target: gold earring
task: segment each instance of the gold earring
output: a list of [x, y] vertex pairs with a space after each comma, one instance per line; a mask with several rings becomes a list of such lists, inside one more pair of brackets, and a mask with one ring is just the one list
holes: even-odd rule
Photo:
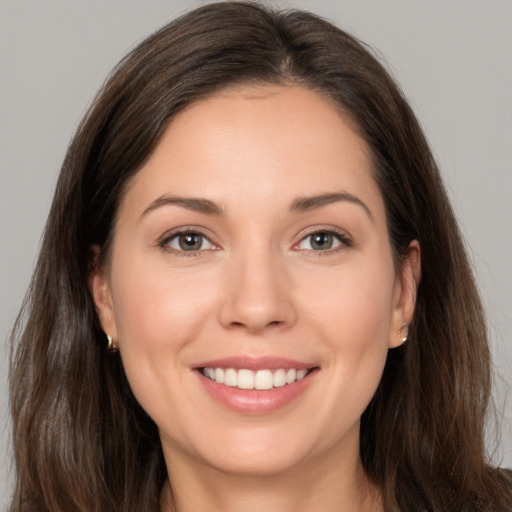
[[110, 352], [117, 352], [118, 348], [117, 346], [110, 335], [106, 335], [107, 339], [107, 350]]
[[409, 324], [408, 324], [404, 322], [401, 326], [397, 333], [398, 339], [400, 343], [405, 343], [408, 339], [408, 335], [404, 336], [402, 336], [402, 330], [405, 328], [409, 329]]

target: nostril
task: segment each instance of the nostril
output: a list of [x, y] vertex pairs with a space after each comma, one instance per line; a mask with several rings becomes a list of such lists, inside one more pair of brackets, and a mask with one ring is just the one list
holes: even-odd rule
[[219, 312], [219, 319], [224, 328], [238, 330], [243, 329], [253, 333], [260, 332], [269, 328], [274, 329], [293, 324], [296, 317], [296, 313], [292, 303], [286, 297], [268, 296], [273, 289], [271, 286], [264, 294], [260, 289], [260, 293], [238, 284], [236, 290], [225, 298], [222, 302]]
[[273, 321], [257, 323], [258, 322], [248, 322], [246, 323], [238, 321], [234, 321], [229, 324], [230, 328], [235, 329], [243, 329], [253, 333], [259, 332], [266, 329], [271, 328], [275, 328], [280, 327], [286, 323], [278, 319]]

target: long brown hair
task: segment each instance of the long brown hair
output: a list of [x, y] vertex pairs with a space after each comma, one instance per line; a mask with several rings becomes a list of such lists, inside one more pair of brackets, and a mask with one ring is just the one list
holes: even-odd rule
[[236, 83], [295, 84], [320, 92], [349, 117], [370, 148], [375, 177], [385, 201], [390, 239], [397, 267], [411, 240], [418, 239], [422, 250], [422, 277], [408, 343], [390, 352], [380, 386], [361, 420], [361, 458], [368, 474], [382, 490], [385, 511], [496, 511], [512, 502], [510, 486], [504, 473], [487, 465], [483, 432], [490, 391], [490, 361], [482, 308], [454, 216], [427, 143], [415, 117], [396, 84], [363, 44], [319, 17], [300, 11], [276, 12], [252, 3], [226, 2], [199, 7], [156, 32], [129, 54], [116, 68], [79, 127], [63, 163], [32, 283], [13, 335], [13, 349], [10, 375], [16, 481], [10, 512], [47, 511], [157, 511], [166, 471], [156, 426], [134, 399], [118, 356], [108, 353], [88, 288], [92, 245], [101, 247], [100, 261], [107, 257], [117, 208], [126, 185], [151, 154], [170, 120], [188, 104]]

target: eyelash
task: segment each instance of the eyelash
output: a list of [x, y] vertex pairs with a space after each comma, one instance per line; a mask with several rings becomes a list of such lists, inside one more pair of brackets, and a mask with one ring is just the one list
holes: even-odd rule
[[325, 250], [303, 249], [308, 255], [316, 257], [332, 255], [353, 246], [353, 243], [349, 236], [344, 232], [331, 227], [322, 228], [318, 226], [308, 231], [302, 235], [298, 243], [294, 245], [294, 248], [299, 246], [303, 242], [314, 235], [322, 234], [331, 236], [339, 242], [339, 246], [333, 248], [329, 248]]
[[[196, 228], [186, 227], [166, 235], [157, 245], [166, 251], [171, 252], [180, 257], [192, 257], [197, 256], [205, 251], [218, 249], [218, 247], [211, 241], [209, 237]], [[303, 242], [314, 235], [322, 234], [332, 236], [340, 244], [337, 247], [324, 250], [302, 249], [302, 251], [314, 256], [329, 255], [353, 246], [352, 241], [344, 232], [336, 230], [331, 227], [327, 228], [316, 227], [310, 231], [303, 234], [300, 239], [293, 247], [295, 249]], [[196, 235], [202, 238], [203, 242], [206, 241], [212, 245], [213, 249], [201, 249], [189, 251], [177, 249], [169, 246], [172, 241], [184, 235]]]
[[202, 238], [202, 243], [207, 240], [213, 247], [214, 251], [217, 247], [206, 234], [202, 233], [199, 229], [191, 227], [185, 227], [164, 236], [164, 237], [158, 244], [162, 249], [180, 257], [193, 257], [199, 255], [209, 249], [201, 249], [189, 251], [181, 250], [170, 247], [169, 244], [174, 240], [185, 235], [196, 235]]

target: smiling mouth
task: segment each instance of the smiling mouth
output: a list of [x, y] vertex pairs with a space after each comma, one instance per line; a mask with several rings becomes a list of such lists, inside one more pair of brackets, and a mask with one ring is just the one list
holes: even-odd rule
[[312, 368], [308, 369], [300, 368], [302, 369], [277, 369], [273, 370], [267, 369], [262, 369], [255, 371], [247, 369], [221, 368], [206, 367], [198, 369], [203, 376], [217, 383], [230, 387], [246, 390], [267, 390], [287, 386], [303, 379], [311, 372]]

